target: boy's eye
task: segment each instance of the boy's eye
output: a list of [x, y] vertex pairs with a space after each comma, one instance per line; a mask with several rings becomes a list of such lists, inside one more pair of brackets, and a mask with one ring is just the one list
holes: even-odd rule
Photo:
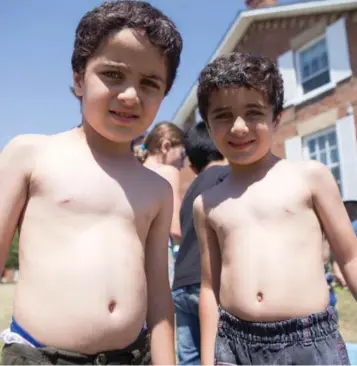
[[150, 79], [143, 79], [141, 83], [146, 86], [148, 86], [152, 88], [159, 89], [160, 89], [160, 87], [157, 83]]
[[263, 114], [262, 112], [258, 111], [249, 111], [245, 114], [248, 116], [254, 116], [252, 117], [257, 116], [262, 116]]
[[215, 119], [227, 119], [232, 117], [232, 114], [229, 112], [226, 112], [218, 114], [215, 116]]
[[101, 73], [103, 74], [102, 75], [111, 79], [122, 79], [123, 76], [122, 73], [121, 73], [117, 71], [105, 71]]

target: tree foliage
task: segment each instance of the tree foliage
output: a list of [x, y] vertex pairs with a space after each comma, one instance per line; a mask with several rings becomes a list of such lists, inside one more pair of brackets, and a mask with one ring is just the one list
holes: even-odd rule
[[19, 267], [18, 255], [19, 247], [19, 243], [18, 232], [16, 231], [11, 247], [9, 253], [7, 261], [5, 265], [5, 268], [8, 269], [18, 269]]

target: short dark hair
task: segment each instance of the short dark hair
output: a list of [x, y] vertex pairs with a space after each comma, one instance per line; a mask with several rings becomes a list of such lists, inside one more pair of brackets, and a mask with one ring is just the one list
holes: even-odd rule
[[266, 57], [262, 56], [257, 56], [247, 53], [232, 52], [217, 58], [203, 69], [200, 74], [197, 95], [200, 114], [205, 122], [207, 122], [207, 113], [211, 95], [216, 90], [223, 88], [240, 88], [238, 87], [252, 88], [262, 92], [267, 96], [269, 102], [273, 108], [274, 121], [283, 110], [284, 93], [283, 80], [276, 64]]
[[160, 11], [145, 1], [131, 0], [117, 0], [112, 2], [105, 2], [101, 5], [86, 13], [80, 21], [76, 29], [74, 47], [72, 58], [72, 70], [77, 73], [84, 74], [88, 61], [96, 51], [104, 39], [114, 31], [119, 31], [125, 28], [136, 29], [143, 29], [150, 42], [162, 53], [166, 60], [167, 76], [167, 83], [165, 94], [169, 92], [175, 79], [182, 49], [182, 38], [174, 23]]
[[198, 123], [193, 125], [189, 130], [185, 132], [184, 144], [187, 156], [190, 162], [197, 172], [201, 172], [208, 164], [214, 161], [219, 161], [224, 159], [223, 155], [218, 151], [214, 143], [209, 134], [208, 129], [205, 123], [202, 121]]

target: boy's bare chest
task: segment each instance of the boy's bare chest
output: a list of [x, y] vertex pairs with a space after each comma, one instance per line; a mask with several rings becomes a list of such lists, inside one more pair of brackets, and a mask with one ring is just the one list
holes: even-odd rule
[[220, 202], [210, 213], [210, 220], [212, 225], [216, 230], [226, 233], [236, 229], [249, 230], [253, 230], [262, 226], [270, 225], [273, 226], [281, 224], [287, 220], [299, 220], [309, 211], [311, 211], [311, 199], [310, 194], [306, 186], [298, 181], [289, 181], [291, 184], [275, 186], [268, 183], [254, 186], [245, 191], [240, 195], [234, 196], [233, 194]]
[[155, 206], [155, 202], [152, 195], [146, 195], [141, 182], [134, 173], [127, 169], [122, 171], [113, 169], [107, 170], [95, 164], [75, 164], [69, 165], [67, 161], [67, 164], [57, 164], [56, 166], [40, 165], [33, 176], [31, 186], [32, 196], [42, 200], [44, 204], [54, 209], [56, 208], [74, 213], [93, 215], [110, 215], [119, 217], [131, 221], [143, 218], [149, 219], [154, 214]]

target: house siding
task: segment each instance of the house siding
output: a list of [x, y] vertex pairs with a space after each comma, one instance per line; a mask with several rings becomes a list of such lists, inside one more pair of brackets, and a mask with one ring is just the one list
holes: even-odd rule
[[[236, 46], [236, 51], [247, 52], [264, 55], [276, 61], [280, 55], [291, 49], [291, 40], [306, 30], [309, 25], [311, 27], [320, 22], [323, 22], [328, 25], [336, 21], [342, 16], [346, 17], [346, 27], [352, 73], [352, 77], [341, 83], [334, 89], [309, 101], [297, 106], [293, 106], [285, 109], [281, 123], [275, 135], [273, 149], [274, 153], [282, 157], [285, 157], [284, 148], [284, 141], [298, 134], [297, 124], [301, 123], [328, 110], [337, 108], [338, 112], [338, 118], [344, 117], [347, 113], [347, 107], [350, 105], [354, 106], [355, 124], [357, 120], [357, 42], [352, 40], [357, 37], [357, 12], [355, 11], [341, 13], [323, 14], [316, 16], [308, 16], [296, 18], [289, 18], [276, 21], [272, 20], [254, 23], [250, 26], [242, 40]], [[317, 131], [320, 126], [316, 126]]]
[[[280, 125], [276, 132], [273, 144], [273, 152], [281, 157], [285, 157], [284, 146], [284, 141], [299, 134], [300, 124], [311, 123], [309, 131], [317, 131], [322, 128], [321, 118], [314, 118], [330, 111], [336, 114], [336, 120], [346, 116], [350, 105], [354, 106], [354, 120], [356, 126], [357, 116], [357, 44], [356, 40], [357, 34], [357, 11], [328, 13], [310, 16], [294, 17], [275, 20], [267, 20], [253, 23], [235, 48], [236, 51], [264, 55], [275, 61], [283, 54], [291, 49], [295, 39], [308, 29], [319, 24], [328, 25], [336, 21], [342, 16], [346, 18], [346, 30], [349, 47], [350, 63], [352, 71], [352, 76], [340, 83], [332, 90], [302, 104], [285, 108]], [[182, 192], [183, 194], [193, 177], [188, 174], [187, 169], [183, 175]], [[194, 112], [185, 123], [185, 128], [192, 124]]]

